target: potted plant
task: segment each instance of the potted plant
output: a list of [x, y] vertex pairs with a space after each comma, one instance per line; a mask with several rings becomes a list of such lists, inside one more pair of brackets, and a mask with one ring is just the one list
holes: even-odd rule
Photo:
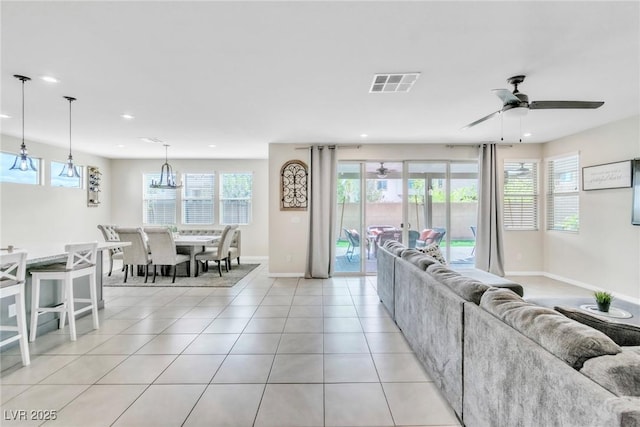
[[611, 302], [614, 297], [608, 292], [602, 291], [598, 291], [593, 293], [598, 307], [598, 310], [604, 312], [608, 312], [610, 307]]

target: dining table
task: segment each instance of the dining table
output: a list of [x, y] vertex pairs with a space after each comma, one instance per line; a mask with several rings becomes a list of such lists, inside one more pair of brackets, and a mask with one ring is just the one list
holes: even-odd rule
[[187, 249], [190, 257], [190, 267], [189, 276], [194, 278], [196, 270], [196, 263], [195, 256], [204, 250], [206, 246], [217, 244], [222, 236], [208, 235], [178, 235], [174, 240], [177, 248], [178, 247]]

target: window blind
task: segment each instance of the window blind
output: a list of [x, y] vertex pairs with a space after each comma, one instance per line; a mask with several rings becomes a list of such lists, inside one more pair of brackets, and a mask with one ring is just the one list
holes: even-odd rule
[[579, 229], [579, 155], [573, 155], [564, 157], [547, 160], [547, 230], [570, 231], [577, 232]]
[[[177, 190], [173, 189], [166, 189], [150, 188], [152, 180], [160, 181], [160, 174], [154, 173], [152, 174], [143, 174], [143, 223], [151, 225], [165, 225], [176, 224], [176, 194]], [[175, 175], [172, 175], [173, 179], [175, 179]]]
[[182, 217], [183, 215], [182, 224], [202, 224], [207, 225], [214, 224], [214, 174], [185, 174], [183, 178]]
[[538, 207], [539, 203], [538, 188], [538, 163], [530, 161], [526, 162], [518, 162], [505, 160], [504, 165], [504, 173], [505, 175], [503, 193], [503, 218], [504, 228], [508, 230], [538, 230]]
[[253, 176], [252, 173], [220, 173], [221, 196], [220, 198], [221, 224], [248, 224], [251, 222], [252, 180]]

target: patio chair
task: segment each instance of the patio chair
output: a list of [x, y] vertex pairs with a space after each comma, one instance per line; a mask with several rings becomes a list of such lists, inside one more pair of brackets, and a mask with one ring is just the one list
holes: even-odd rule
[[400, 242], [402, 241], [402, 231], [397, 229], [392, 230], [385, 230], [378, 234], [377, 239], [377, 247], [381, 247], [388, 240], [392, 240]]
[[472, 232], [474, 240], [474, 245], [471, 252], [471, 255], [474, 255], [476, 246], [475, 244], [476, 240], [477, 227], [475, 226], [470, 226], [470, 228]]
[[345, 255], [348, 261], [351, 262], [355, 252], [355, 248], [360, 248], [360, 237], [359, 233], [355, 230], [348, 230], [347, 228], [343, 228], [348, 241], [348, 246], [347, 251]]
[[408, 237], [409, 243], [408, 247], [411, 248], [415, 248], [417, 243], [418, 237], [419, 239], [420, 234], [418, 231], [414, 230], [409, 230], [408, 233]]

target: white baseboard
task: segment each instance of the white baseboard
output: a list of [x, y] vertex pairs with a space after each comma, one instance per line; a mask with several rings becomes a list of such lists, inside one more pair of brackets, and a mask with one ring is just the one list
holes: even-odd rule
[[292, 277], [297, 278], [306, 276], [305, 275], [305, 273], [275, 273], [269, 272], [268, 275], [270, 277], [281, 277], [285, 278]]
[[545, 276], [545, 273], [540, 271], [507, 271], [506, 273], [505, 271], [505, 276]]

